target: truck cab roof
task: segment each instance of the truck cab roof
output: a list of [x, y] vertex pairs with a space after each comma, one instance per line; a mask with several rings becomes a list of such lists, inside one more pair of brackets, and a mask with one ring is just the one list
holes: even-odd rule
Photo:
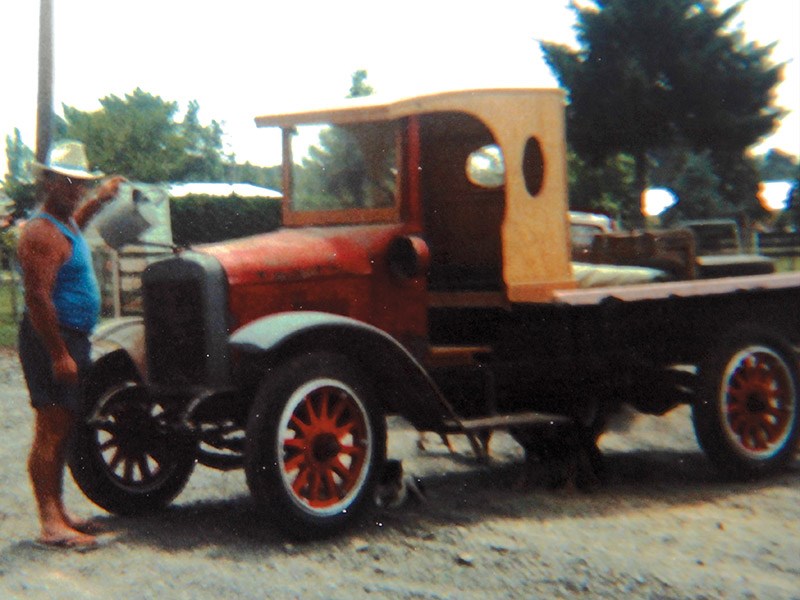
[[389, 97], [374, 95], [349, 99], [336, 103], [291, 108], [255, 117], [256, 125], [260, 127], [276, 126], [285, 127], [302, 124], [327, 123], [340, 124], [397, 119], [413, 115], [446, 110], [473, 111], [490, 121], [504, 117], [520, 117], [529, 101], [539, 102], [542, 97], [551, 96], [563, 104], [565, 96], [563, 90], [552, 88], [493, 88], [489, 89], [467, 89], [401, 97]]

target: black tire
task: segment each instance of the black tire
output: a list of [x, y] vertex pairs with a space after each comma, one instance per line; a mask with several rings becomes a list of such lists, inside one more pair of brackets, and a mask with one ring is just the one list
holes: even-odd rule
[[167, 426], [163, 407], [149, 396], [146, 389], [136, 381], [107, 374], [92, 394], [88, 392], [83, 416], [79, 421], [73, 434], [69, 465], [73, 478], [83, 493], [93, 502], [109, 512], [124, 515], [148, 513], [165, 507], [177, 496], [187, 483], [195, 464], [196, 442], [187, 436], [176, 435], [175, 431]]
[[800, 433], [800, 412], [798, 408], [798, 371], [797, 356], [791, 347], [781, 336], [758, 327], [740, 327], [715, 346], [700, 366], [699, 394], [693, 406], [693, 423], [698, 442], [716, 468], [726, 475], [738, 479], [748, 479], [766, 475], [783, 469], [794, 456]]
[[368, 378], [342, 355], [319, 352], [291, 359], [270, 372], [257, 393], [247, 426], [245, 468], [248, 486], [259, 507], [283, 530], [292, 537], [302, 539], [320, 538], [337, 533], [357, 521], [374, 503], [375, 486], [385, 458], [386, 430], [383, 406]]

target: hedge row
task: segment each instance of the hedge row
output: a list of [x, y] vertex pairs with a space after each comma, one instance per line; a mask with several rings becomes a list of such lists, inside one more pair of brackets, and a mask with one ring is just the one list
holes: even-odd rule
[[176, 244], [183, 245], [217, 242], [229, 239], [244, 237], [273, 230], [281, 226], [281, 205], [279, 200], [264, 198], [243, 198], [235, 196], [217, 197], [202, 195], [191, 195], [170, 200], [170, 212], [173, 239]]

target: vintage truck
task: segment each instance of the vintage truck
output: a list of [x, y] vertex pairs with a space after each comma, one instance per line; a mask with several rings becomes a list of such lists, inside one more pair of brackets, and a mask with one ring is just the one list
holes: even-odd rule
[[[691, 403], [697, 438], [712, 462], [727, 475], [748, 478], [772, 472], [792, 461], [798, 439], [798, 346], [800, 339], [800, 274], [772, 274], [708, 280], [696, 279], [691, 235], [651, 232], [599, 235], [596, 257], [619, 255], [639, 275], [617, 286], [617, 268], [582, 262], [581, 269], [600, 273], [583, 284], [570, 251], [563, 92], [549, 89], [496, 89], [451, 92], [387, 101], [374, 97], [256, 117], [256, 125], [282, 129], [283, 171], [283, 226], [279, 230], [248, 238], [176, 251], [143, 273], [144, 316], [105, 323], [94, 336], [95, 360], [87, 381], [85, 414], [76, 433], [70, 465], [75, 481], [91, 500], [113, 513], [142, 513], [168, 505], [185, 485], [196, 463], [220, 469], [243, 468], [255, 502], [290, 535], [309, 537], [335, 533], [361, 517], [370, 505], [385, 456], [386, 415], [399, 414], [421, 431], [468, 435], [477, 454], [483, 452], [478, 434], [503, 427], [524, 445], [564, 424], [598, 425], [624, 402], [649, 414], [662, 414], [682, 403]], [[630, 253], [645, 249], [644, 263]]]

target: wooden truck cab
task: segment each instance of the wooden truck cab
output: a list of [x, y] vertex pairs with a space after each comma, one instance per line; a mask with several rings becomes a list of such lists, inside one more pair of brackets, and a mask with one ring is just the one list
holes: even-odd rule
[[[258, 126], [282, 126], [288, 140], [299, 125], [329, 123], [344, 127], [359, 123], [382, 129], [396, 125], [401, 133], [398, 178], [399, 205], [392, 209], [355, 211], [350, 210], [302, 211], [294, 204], [291, 145], [285, 140], [284, 183], [285, 190], [284, 221], [288, 226], [405, 221], [410, 232], [421, 233], [430, 248], [431, 290], [440, 295], [438, 301], [482, 301], [493, 296], [508, 302], [542, 301], [551, 298], [553, 288], [572, 288], [567, 212], [564, 123], [564, 93], [559, 90], [508, 90], [451, 92], [386, 102], [369, 98], [353, 100], [343, 106], [318, 110], [294, 111], [255, 118]], [[505, 165], [503, 182], [491, 189], [469, 180], [467, 168], [471, 154], [491, 145], [498, 145]]]

